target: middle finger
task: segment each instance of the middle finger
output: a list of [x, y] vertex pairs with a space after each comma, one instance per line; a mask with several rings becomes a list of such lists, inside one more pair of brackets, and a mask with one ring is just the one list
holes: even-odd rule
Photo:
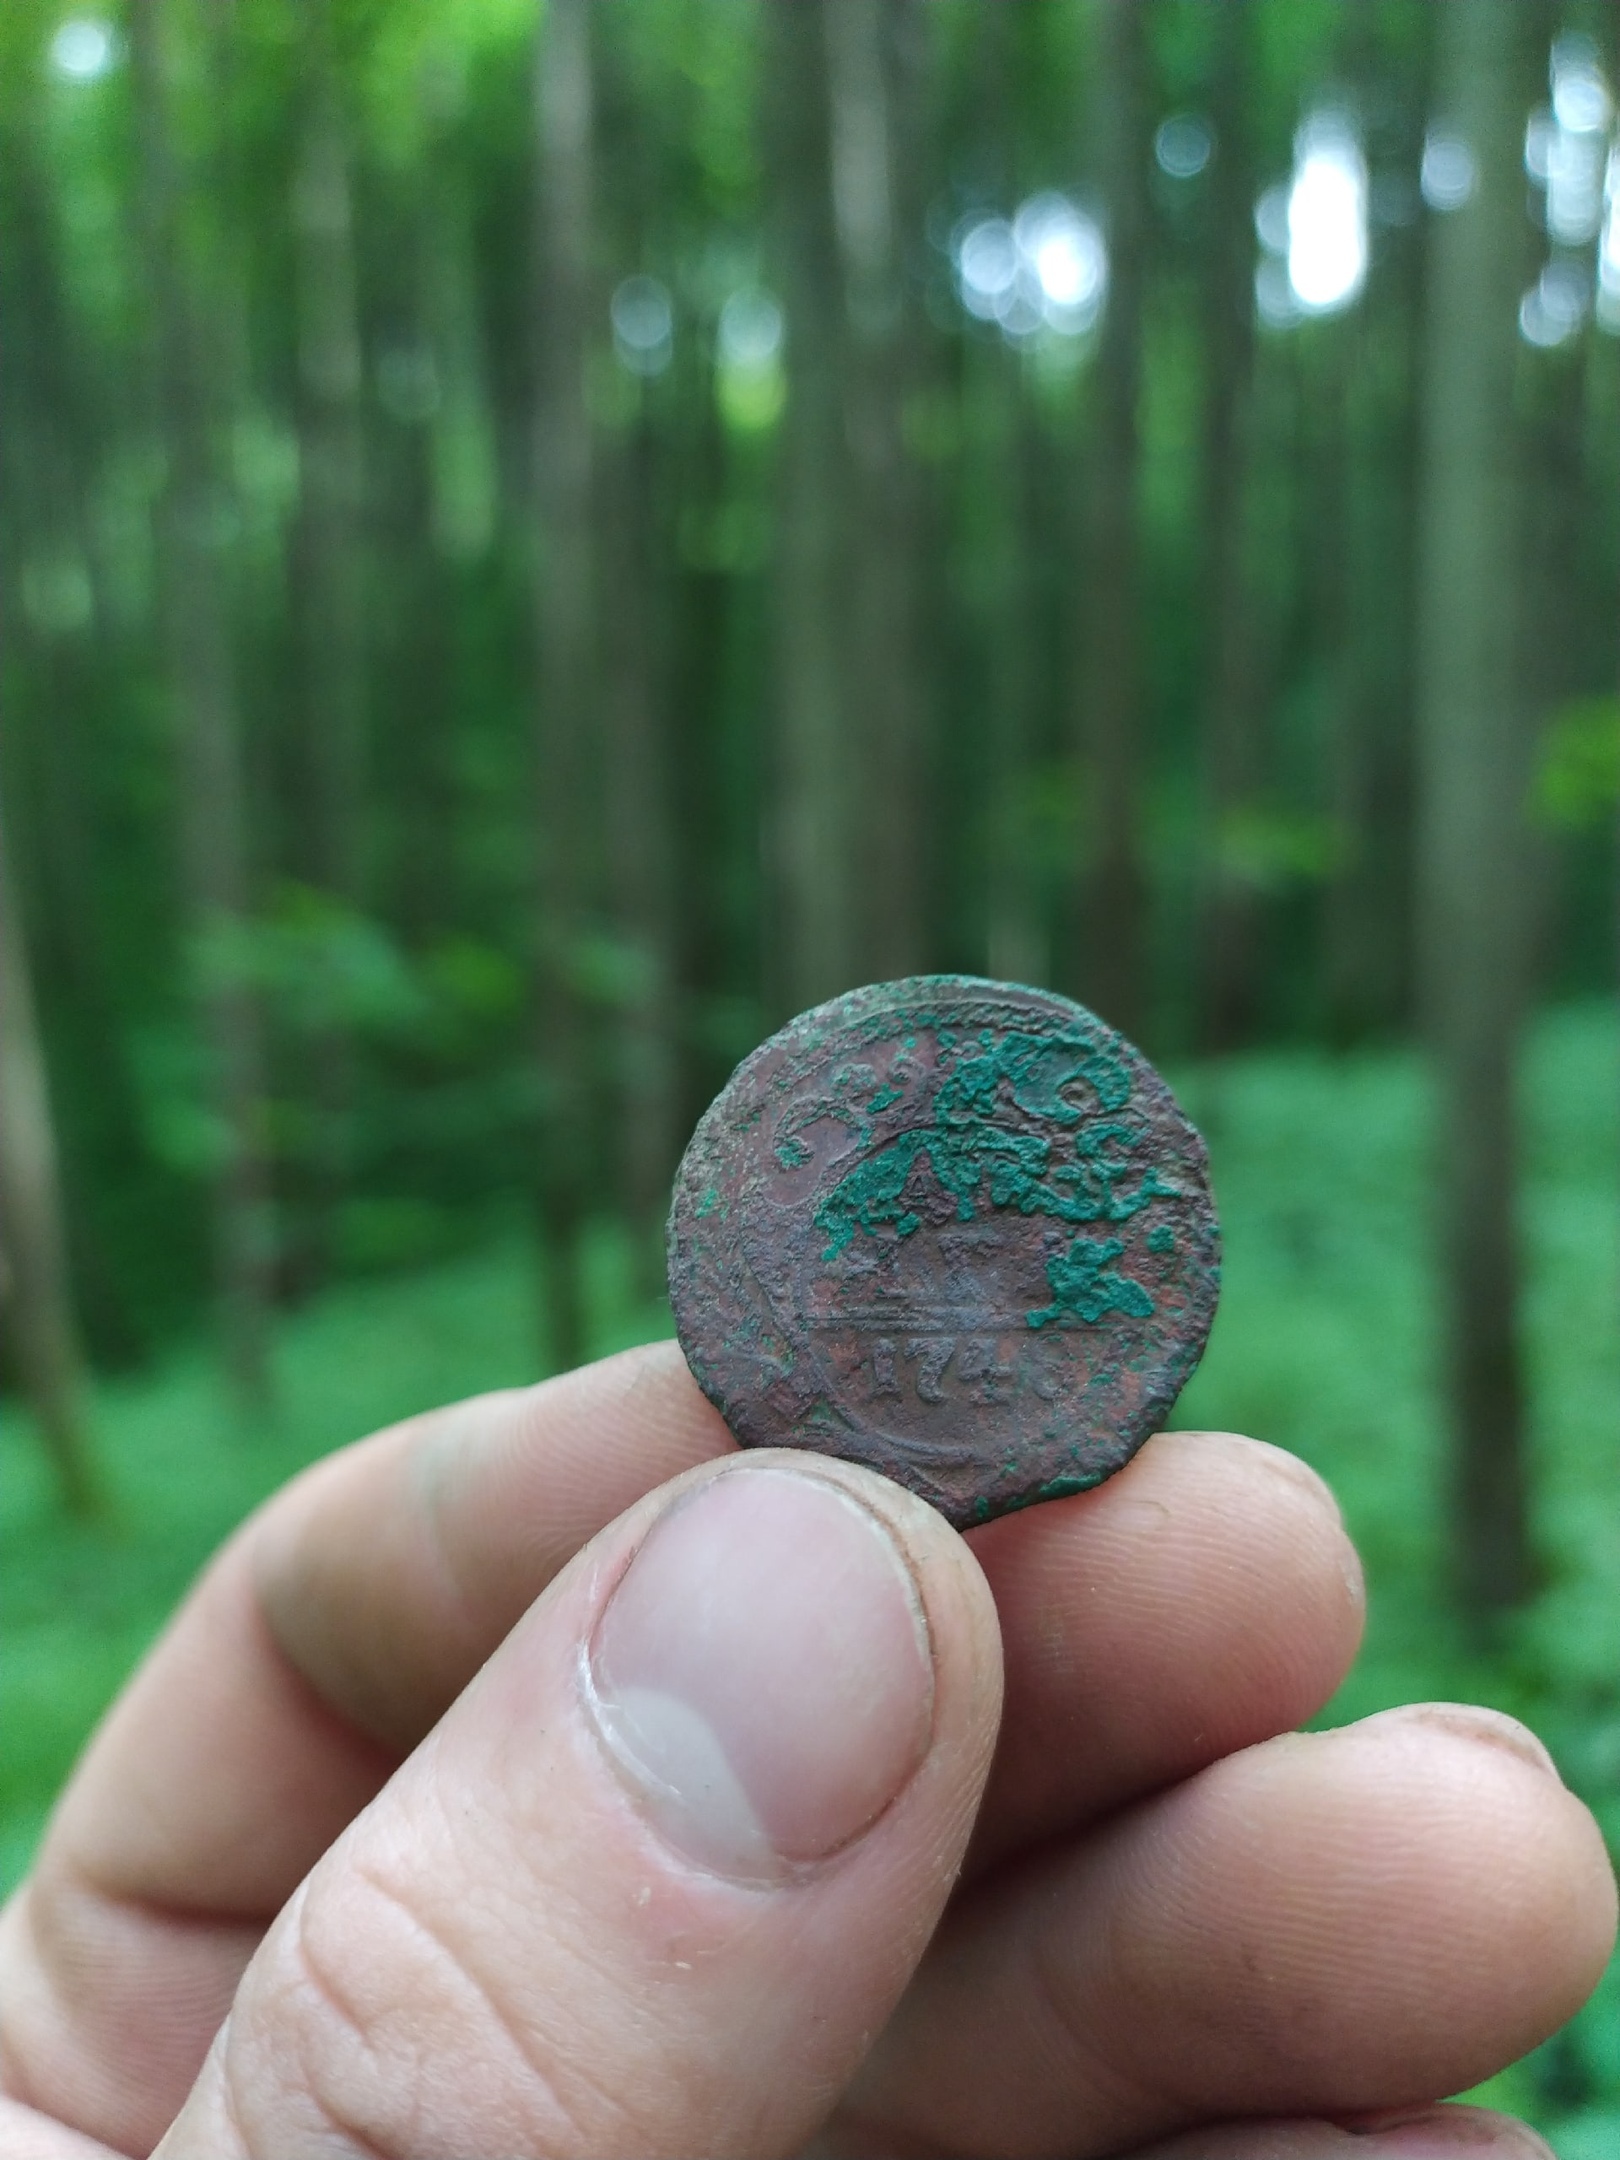
[[1088, 1840], [1065, 1841], [982, 1882], [947, 1919], [900, 2010], [858, 2076], [851, 2099], [866, 2149], [1036, 2156], [1112, 2154], [1191, 2123], [1271, 2114], [1325, 2116], [1429, 2103], [1475, 2083], [1537, 2044], [1573, 2013], [1596, 1982], [1614, 1939], [1614, 1887], [1599, 1830], [1530, 1733], [1495, 1712], [1433, 1703], [1384, 1713], [1338, 1731], [1276, 1738], [1226, 1758], [1174, 1789], [1126, 1809]]
[[1000, 1744], [968, 1867], [977, 1870], [1021, 1846], [1077, 1829], [1137, 1797], [1185, 1778], [1225, 1755], [1291, 1729], [1320, 1710], [1340, 1683], [1359, 1647], [1365, 1606], [1360, 1566], [1330, 1490], [1304, 1463], [1275, 1447], [1225, 1432], [1167, 1432], [1154, 1436], [1121, 1473], [1090, 1493], [1007, 1517], [968, 1537], [996, 1599], [1004, 1646], [1006, 1696]]

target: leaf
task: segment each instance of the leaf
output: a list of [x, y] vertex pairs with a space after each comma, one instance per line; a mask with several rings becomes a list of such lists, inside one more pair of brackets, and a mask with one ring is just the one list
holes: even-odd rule
[[1555, 711], [1547, 724], [1533, 799], [1539, 818], [1553, 827], [1571, 831], [1588, 830], [1607, 821], [1620, 806], [1620, 696], [1602, 695], [1573, 700]]

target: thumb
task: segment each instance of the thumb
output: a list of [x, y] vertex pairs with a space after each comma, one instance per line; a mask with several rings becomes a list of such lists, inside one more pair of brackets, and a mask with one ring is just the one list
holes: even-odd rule
[[980, 1796], [1000, 1709], [1000, 1648], [992, 1599], [969, 1551], [937, 1514], [877, 1476], [785, 1450], [709, 1462], [650, 1496], [587, 1547], [528, 1613], [441, 1723], [314, 1870], [265, 1938], [188, 2102], [159, 2150], [168, 2159], [284, 2154], [430, 2156], [477, 2151], [540, 2156], [782, 2154], [799, 2147], [830, 2109], [909, 1979], [954, 1878]]

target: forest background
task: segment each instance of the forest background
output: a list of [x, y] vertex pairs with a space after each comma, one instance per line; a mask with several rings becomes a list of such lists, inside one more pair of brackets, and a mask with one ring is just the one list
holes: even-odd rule
[[[1228, 1248], [1224, 1311], [1178, 1421], [1240, 1425], [1306, 1453], [1337, 1485], [1369, 1562], [1374, 1625], [1334, 1719], [1421, 1694], [1480, 1696], [1527, 1715], [1620, 1838], [1620, 1095], [1614, 1003], [1620, 744], [1620, 9], [1609, 0], [637, 0], [135, 0], [95, 13], [11, 0], [0, 14], [0, 746], [5, 1545], [0, 1867], [15, 1880], [75, 1747], [213, 1540], [298, 1463], [391, 1417], [666, 1330], [659, 1225], [685, 1135], [734, 1062], [789, 1013], [855, 982], [931, 968], [1013, 976], [1079, 994], [1163, 1061], [1210, 1138]], [[1575, 2160], [1620, 2149], [1620, 1975], [1570, 2029], [1493, 2085]]]

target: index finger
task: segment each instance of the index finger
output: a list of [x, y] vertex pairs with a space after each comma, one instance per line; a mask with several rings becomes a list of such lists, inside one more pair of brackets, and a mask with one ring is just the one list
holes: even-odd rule
[[486, 1397], [410, 1421], [325, 1460], [266, 1504], [215, 1558], [93, 1740], [50, 1823], [36, 1869], [0, 1922], [0, 1989], [6, 2004], [0, 2077], [7, 2091], [124, 2150], [154, 2144], [190, 2085], [261, 1932], [294, 1888], [524, 1611], [582, 1545], [648, 1491], [735, 1444], [670, 1344], [632, 1351], [534, 1388]]

